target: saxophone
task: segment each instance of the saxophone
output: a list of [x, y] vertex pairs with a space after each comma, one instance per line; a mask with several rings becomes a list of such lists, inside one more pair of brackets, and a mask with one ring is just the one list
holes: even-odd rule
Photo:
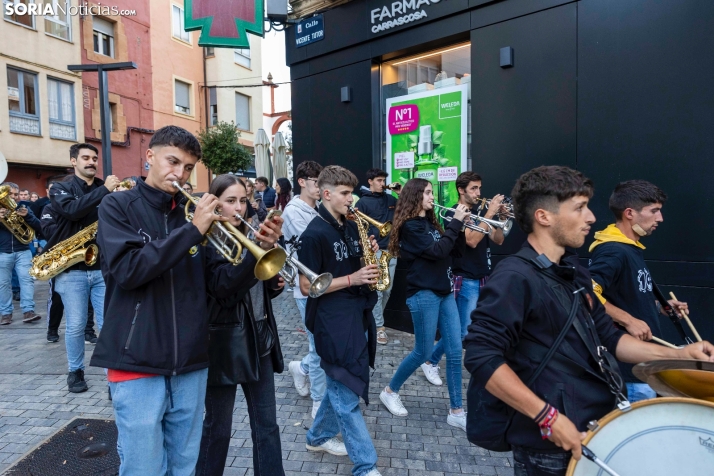
[[17, 205], [10, 195], [10, 187], [6, 185], [0, 187], [0, 208], [5, 208], [7, 211], [4, 217], [0, 218], [0, 222], [23, 244], [28, 244], [35, 238], [35, 232], [16, 211]]
[[48, 280], [58, 275], [72, 266], [78, 263], [83, 262], [88, 266], [95, 264], [99, 253], [99, 250], [96, 244], [86, 246], [89, 242], [94, 240], [96, 236], [98, 227], [98, 222], [94, 222], [74, 235], [58, 243], [44, 253], [33, 258], [29, 274], [33, 277], [39, 280]]
[[380, 236], [386, 236], [389, 232], [382, 234], [384, 230], [391, 230], [391, 223], [389, 222], [382, 224], [370, 218], [367, 220], [365, 215], [351, 207], [348, 208], [354, 219], [358, 228], [363, 254], [364, 266], [373, 264], [378, 266], [378, 273], [377, 283], [368, 285], [370, 290], [384, 291], [390, 286], [389, 263], [392, 257], [388, 252], [383, 251], [378, 261], [376, 255], [372, 250], [372, 248], [368, 233], [370, 223], [377, 227], [380, 232]]

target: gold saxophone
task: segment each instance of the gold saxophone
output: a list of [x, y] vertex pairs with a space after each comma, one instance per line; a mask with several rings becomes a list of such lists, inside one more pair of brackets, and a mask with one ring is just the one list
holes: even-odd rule
[[34, 238], [35, 232], [16, 211], [17, 205], [10, 195], [10, 187], [6, 185], [0, 187], [0, 207], [7, 210], [5, 215], [0, 221], [22, 244], [29, 244]]
[[31, 276], [39, 280], [48, 280], [58, 275], [77, 263], [84, 262], [87, 266], [91, 266], [95, 264], [99, 254], [99, 250], [96, 244], [86, 245], [91, 241], [93, 241], [96, 237], [98, 226], [98, 222], [94, 222], [74, 235], [58, 243], [42, 254], [36, 256], [32, 261], [32, 266], [29, 272]]
[[378, 273], [377, 283], [368, 285], [370, 290], [384, 291], [390, 286], [389, 263], [392, 257], [388, 252], [383, 251], [378, 261], [375, 252], [373, 252], [368, 232], [370, 224], [374, 225], [379, 231], [382, 237], [387, 235], [391, 229], [391, 222], [380, 223], [351, 207], [348, 207], [358, 228], [363, 254], [364, 266], [373, 264], [378, 266]]

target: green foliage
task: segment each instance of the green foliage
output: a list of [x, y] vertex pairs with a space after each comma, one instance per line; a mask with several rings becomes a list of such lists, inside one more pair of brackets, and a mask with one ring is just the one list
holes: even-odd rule
[[230, 172], [236, 172], [241, 170], [245, 170], [251, 165], [252, 159], [252, 155], [248, 148], [239, 143], [240, 133], [233, 122], [228, 123], [222, 121], [214, 126], [200, 131], [198, 135], [198, 139], [201, 145], [203, 157], [202, 161], [212, 172], [218, 175]]

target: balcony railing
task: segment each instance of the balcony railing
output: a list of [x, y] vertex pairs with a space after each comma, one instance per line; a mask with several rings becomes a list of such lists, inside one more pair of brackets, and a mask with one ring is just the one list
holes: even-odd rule
[[10, 132], [35, 135], [40, 135], [40, 123], [39, 118], [34, 118], [17, 116], [10, 114]]

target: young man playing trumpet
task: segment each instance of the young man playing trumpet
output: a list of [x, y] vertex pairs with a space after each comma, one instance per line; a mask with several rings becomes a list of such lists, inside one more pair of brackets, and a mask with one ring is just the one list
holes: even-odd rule
[[[595, 233], [595, 240], [588, 250], [593, 253], [589, 268], [593, 281], [594, 290], [608, 314], [620, 328], [639, 340], [646, 341], [662, 337], [658, 314], [665, 313], [653, 293], [654, 283], [642, 254], [645, 248], [641, 243], [641, 238], [651, 235], [663, 220], [662, 209], [667, 197], [663, 191], [653, 184], [643, 180], [632, 180], [618, 184], [609, 199], [609, 207], [615, 217], [615, 223]], [[645, 383], [636, 378], [632, 372], [633, 364], [620, 363], [620, 368], [627, 386], [629, 400], [633, 402], [656, 397], [655, 391]], [[688, 311], [687, 303], [672, 300], [668, 301], [673, 309]]]
[[[386, 181], [387, 173], [379, 168], [372, 168], [367, 171], [366, 176], [369, 186], [369, 190], [361, 189], [361, 195], [358, 207], [359, 211], [381, 223], [389, 222], [393, 220], [397, 199], [388, 191]], [[390, 286], [383, 291], [377, 291], [378, 300], [373, 310], [377, 331], [377, 344], [386, 345], [388, 340], [384, 325], [384, 310], [389, 300], [391, 293], [396, 266], [396, 259], [391, 259], [389, 263]], [[390, 234], [381, 237], [375, 227], [370, 226], [370, 230], [377, 238], [380, 250], [377, 255], [377, 259], [386, 252], [389, 245]]]
[[[458, 240], [464, 251], [461, 257], [453, 257], [453, 269], [455, 285], [456, 302], [460, 318], [462, 339], [466, 336], [468, 326], [471, 321], [471, 312], [476, 309], [480, 291], [491, 272], [491, 254], [490, 243], [500, 245], [504, 242], [505, 238], [502, 228], [494, 228], [490, 236], [467, 227], [464, 232], [460, 234]], [[480, 175], [470, 170], [459, 174], [455, 183], [459, 196], [459, 201], [452, 208], [461, 205], [466, 206], [472, 215], [478, 214], [481, 196], [482, 180]], [[444, 342], [440, 340], [436, 343], [431, 358], [421, 366], [423, 372], [428, 381], [435, 385], [442, 385], [438, 365], [444, 354]], [[501, 211], [501, 205], [505, 196], [499, 194], [494, 196], [491, 200], [487, 210], [483, 216], [488, 219], [496, 219]], [[478, 226], [488, 228], [485, 224], [477, 222], [471, 222]]]

